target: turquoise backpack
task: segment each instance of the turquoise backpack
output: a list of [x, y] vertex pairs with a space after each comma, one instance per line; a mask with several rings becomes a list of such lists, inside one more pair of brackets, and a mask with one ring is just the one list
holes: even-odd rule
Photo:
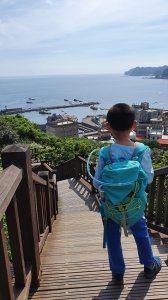
[[[148, 147], [141, 143], [138, 143], [138, 146], [136, 146], [133, 154], [131, 160], [125, 160], [112, 162], [112, 159], [110, 150], [110, 146], [106, 146], [100, 149], [93, 150], [90, 154], [87, 161], [87, 169], [89, 174], [92, 179], [100, 184], [100, 189], [99, 191], [101, 196], [100, 203], [100, 210], [102, 217], [104, 225], [105, 227], [107, 219], [111, 219], [115, 222], [123, 226], [124, 231], [127, 236], [127, 225], [129, 227], [135, 224], [144, 214], [146, 204], [147, 200], [147, 193], [145, 192], [148, 181], [148, 178], [141, 166], [141, 162], [144, 152]], [[93, 177], [90, 172], [90, 162], [93, 154], [98, 151], [99, 150], [99, 156], [104, 159], [105, 165], [102, 174], [101, 180], [98, 180]], [[105, 245], [105, 235], [104, 237], [104, 247]]]

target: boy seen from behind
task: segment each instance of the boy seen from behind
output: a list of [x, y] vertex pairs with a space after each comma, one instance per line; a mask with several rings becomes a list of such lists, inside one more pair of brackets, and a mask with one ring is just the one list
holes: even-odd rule
[[[135, 143], [130, 140], [130, 132], [136, 128], [135, 112], [132, 107], [131, 107], [125, 103], [118, 103], [109, 109], [107, 116], [107, 128], [115, 139], [115, 143], [108, 147], [108, 151], [112, 162], [131, 160], [133, 157], [135, 152], [143, 148], [140, 164], [146, 175], [148, 185], [152, 182], [154, 174], [151, 159], [149, 146], [148, 148], [141, 143]], [[154, 278], [161, 268], [161, 261], [159, 257], [153, 255], [150, 239], [144, 215], [144, 208], [139, 219], [129, 226], [136, 242], [140, 264], [144, 264], [144, 276], [147, 278]], [[110, 269], [112, 273], [112, 280], [116, 283], [123, 283], [123, 281], [125, 270], [125, 265], [121, 243], [121, 225], [116, 222], [115, 219], [109, 218], [106, 223], [106, 236]], [[98, 164], [97, 164], [93, 182], [94, 186], [102, 192], [103, 186], [99, 183], [102, 181], [103, 169], [107, 162], [107, 159], [104, 154], [106, 150], [107, 154], [107, 147], [103, 147], [99, 155]], [[147, 199], [147, 195], [144, 188], [144, 191], [140, 199], [145, 206]]]

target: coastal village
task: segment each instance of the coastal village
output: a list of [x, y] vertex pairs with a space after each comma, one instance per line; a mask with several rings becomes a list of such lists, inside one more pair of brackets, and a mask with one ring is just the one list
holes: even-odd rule
[[[61, 115], [53, 114], [52, 116], [48, 116], [47, 121], [45, 128], [43, 127], [49, 135], [61, 136], [68, 137], [84, 137], [88, 139], [97, 140], [104, 142], [108, 141], [112, 143], [115, 141], [105, 126], [105, 121], [106, 117], [105, 114], [96, 114], [88, 116], [86, 116], [80, 123], [75, 116]], [[148, 102], [141, 102], [141, 104], [133, 104], [132, 107], [134, 108], [137, 122], [137, 127], [135, 131], [131, 132], [131, 138], [138, 141], [145, 139], [148, 139], [152, 141], [157, 141], [163, 148], [168, 148], [168, 112], [162, 109], [154, 108], [150, 108]]]
[[145, 1], [125, 0], [112, 1], [108, 0], [48, 0], [38, 1], [0, 0], [0, 55], [1, 59], [0, 78], [0, 300], [168, 300], [168, 100], [168, 17], [168, 0]]
[[[97, 101], [84, 101], [76, 99], [72, 100], [64, 99], [65, 104], [57, 106], [43, 107], [32, 107], [28, 109], [22, 108], [16, 108], [8, 109], [6, 108], [0, 111], [0, 115], [10, 115], [23, 114], [27, 112], [35, 111], [41, 114], [49, 115], [45, 124], [39, 125], [40, 129], [46, 132], [50, 135], [62, 137], [81, 137], [92, 140], [98, 140], [103, 142], [114, 143], [114, 139], [111, 134], [107, 129], [105, 125], [106, 121], [106, 117], [107, 109], [97, 107], [100, 103]], [[168, 111], [162, 108], [152, 108], [149, 106], [149, 102], [142, 102], [139, 104], [132, 104], [133, 109], [134, 107], [137, 122], [137, 126], [135, 131], [131, 132], [130, 136], [133, 140], [140, 141], [146, 139], [153, 141], [157, 141], [163, 148], [168, 148]], [[79, 122], [77, 117], [73, 115], [70, 115], [64, 111], [60, 111], [64, 113], [55, 114], [57, 113], [51, 114], [50, 109], [57, 109], [75, 107], [88, 107], [92, 110], [92, 113], [84, 118]], [[28, 102], [32, 102], [36, 98], [28, 98]]]

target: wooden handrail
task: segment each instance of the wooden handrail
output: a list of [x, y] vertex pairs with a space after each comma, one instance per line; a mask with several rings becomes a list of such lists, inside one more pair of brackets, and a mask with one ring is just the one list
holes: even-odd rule
[[154, 170], [154, 174], [155, 176], [164, 175], [168, 174], [168, 166], [164, 166], [166, 167], [162, 167]]
[[0, 174], [0, 222], [2, 218], [14, 195], [21, 181], [22, 177], [22, 170], [13, 165], [11, 165]]
[[[39, 284], [41, 271], [40, 270], [40, 253], [46, 239], [48, 232], [52, 230], [52, 224], [58, 212], [58, 200], [57, 181], [69, 178], [81, 178], [90, 184], [94, 193], [95, 191], [92, 180], [88, 175], [86, 166], [87, 160], [81, 157], [76, 157], [58, 166], [54, 170], [44, 163], [36, 165], [40, 172], [36, 174], [32, 171], [30, 153], [28, 145], [9, 145], [2, 152], [2, 163], [4, 170], [0, 175], [0, 270], [0, 274], [3, 274], [0, 279], [0, 299], [7, 300], [15, 300], [18, 294], [21, 300], [26, 299], [25, 295], [28, 295], [28, 291], [31, 282], [32, 287], [37, 287]], [[168, 179], [168, 166], [155, 170], [155, 175], [153, 183], [149, 187], [149, 200], [146, 214], [149, 227], [168, 234], [168, 193], [167, 189]], [[7, 254], [6, 239], [4, 233], [4, 228], [2, 220], [5, 213], [13, 261], [12, 262], [15, 278], [15, 286], [14, 288], [11, 274], [11, 263]], [[93, 175], [95, 170], [95, 165], [91, 164], [90, 169]]]
[[148, 227], [155, 230], [163, 233], [168, 234], [168, 191], [167, 187], [168, 181], [168, 166], [154, 170], [154, 179], [152, 183], [149, 187], [148, 204], [146, 212], [147, 220]]
[[[32, 172], [31, 163], [30, 150], [28, 145], [11, 145], [2, 150], [2, 163], [4, 170], [0, 175], [0, 262], [0, 274], [3, 274], [0, 279], [0, 299], [6, 300], [23, 299], [27, 299], [30, 286], [35, 287], [39, 286], [41, 270], [40, 263], [40, 253], [46, 239], [48, 232], [52, 230], [52, 224], [58, 212], [57, 199], [58, 201], [57, 188], [57, 183], [54, 176], [54, 172], [50, 167], [44, 166], [48, 171], [45, 179]], [[8, 252], [6, 245], [6, 238], [4, 232], [3, 219], [4, 214], [6, 217], [12, 258], [12, 262], [9, 261]], [[15, 281], [12, 280], [11, 265], [13, 266]]]
[[47, 185], [46, 181], [36, 174], [37, 173], [32, 172], [32, 177], [34, 182], [42, 185], [45, 186]]

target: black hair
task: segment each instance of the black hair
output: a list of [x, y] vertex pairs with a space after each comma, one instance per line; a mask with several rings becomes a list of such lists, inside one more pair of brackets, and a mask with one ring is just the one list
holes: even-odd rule
[[117, 131], [122, 131], [129, 130], [132, 126], [135, 119], [135, 114], [134, 109], [127, 104], [125, 103], [120, 103], [116, 104], [110, 108], [107, 114], [107, 121], [111, 127], [113, 129]]

